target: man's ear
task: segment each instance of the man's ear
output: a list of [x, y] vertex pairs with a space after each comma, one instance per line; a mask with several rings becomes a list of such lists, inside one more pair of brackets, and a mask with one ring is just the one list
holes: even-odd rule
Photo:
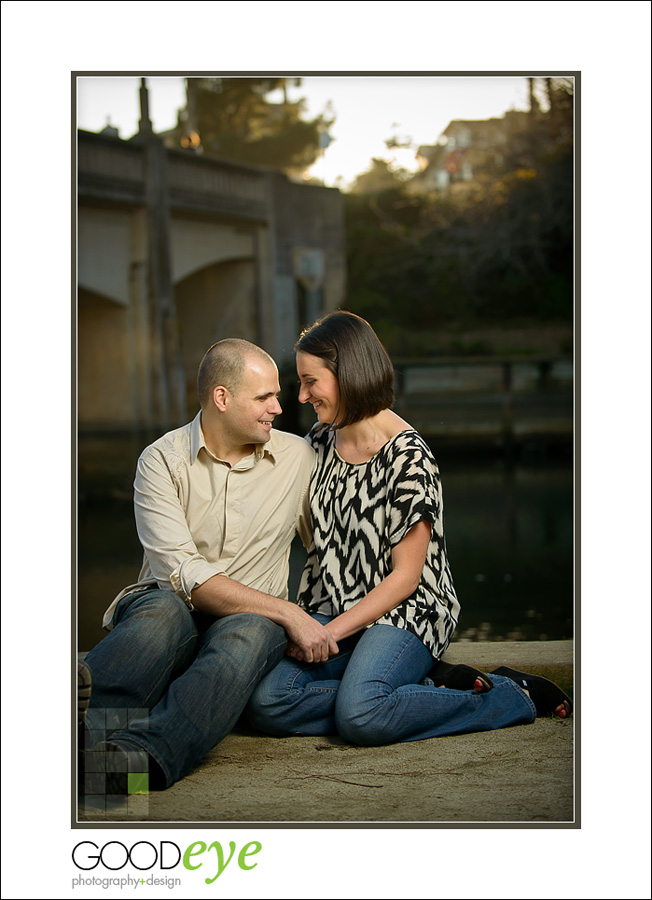
[[230, 393], [226, 387], [219, 385], [214, 389], [212, 397], [214, 405], [219, 411], [224, 412], [230, 399]]

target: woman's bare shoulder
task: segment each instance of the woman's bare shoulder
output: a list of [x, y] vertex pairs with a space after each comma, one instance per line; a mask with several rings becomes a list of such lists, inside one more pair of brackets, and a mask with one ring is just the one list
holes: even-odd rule
[[387, 438], [389, 439], [404, 431], [413, 430], [413, 426], [391, 410], [384, 410], [378, 415], [384, 418], [379, 423]]

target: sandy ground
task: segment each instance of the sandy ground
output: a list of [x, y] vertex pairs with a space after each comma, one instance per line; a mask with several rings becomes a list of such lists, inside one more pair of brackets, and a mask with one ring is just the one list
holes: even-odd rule
[[79, 810], [79, 822], [288, 823], [526, 823], [572, 823], [578, 821], [574, 809], [574, 720], [538, 719], [532, 724], [487, 732], [369, 748], [353, 746], [337, 738], [270, 738], [239, 728], [214, 749], [191, 774], [167, 790], [133, 797], [106, 810], [87, 806]]

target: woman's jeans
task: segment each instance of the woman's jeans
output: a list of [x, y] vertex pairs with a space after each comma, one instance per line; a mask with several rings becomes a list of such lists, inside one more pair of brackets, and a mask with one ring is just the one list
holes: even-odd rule
[[287, 643], [285, 631], [267, 618], [252, 614], [240, 614], [218, 618], [190, 610], [172, 590], [153, 589], [128, 595], [121, 600], [114, 615], [114, 629], [85, 657], [93, 678], [91, 702], [85, 721], [90, 747], [109, 737], [127, 739], [147, 751], [162, 769], [168, 786], [187, 774], [197, 762], [231, 731], [241, 714], [256, 684], [281, 658]]
[[[276, 736], [340, 734], [348, 742], [369, 746], [495, 729], [534, 721], [536, 710], [528, 696], [510, 679], [493, 675], [494, 688], [486, 693], [438, 688], [430, 684], [419, 684], [433, 666], [433, 658], [423, 644], [410, 632], [384, 624], [378, 624], [339, 643], [340, 652], [324, 663], [306, 664], [285, 658], [257, 686], [247, 707], [248, 720], [257, 729]], [[327, 624], [332, 618], [316, 614], [317, 621]]]

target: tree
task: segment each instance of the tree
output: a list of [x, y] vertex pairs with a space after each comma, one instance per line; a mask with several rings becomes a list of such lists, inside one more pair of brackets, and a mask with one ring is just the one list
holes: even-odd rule
[[566, 322], [572, 319], [573, 277], [573, 113], [572, 81], [559, 79], [547, 82], [548, 112], [540, 107], [532, 114], [516, 114], [500, 167], [487, 166], [472, 179], [441, 190], [421, 186], [420, 190], [393, 177], [386, 160], [374, 160], [374, 168], [358, 177], [354, 194], [347, 196], [348, 307], [362, 315], [372, 315], [393, 351], [395, 341], [401, 341], [400, 328], [421, 332], [449, 324], [476, 326], [508, 320]]
[[[299, 87], [301, 79], [274, 78], [215, 77], [211, 78], [187, 78], [187, 107], [180, 111], [177, 127], [168, 135], [168, 145], [187, 146], [209, 155], [244, 164], [269, 166], [284, 171], [301, 172], [314, 163], [318, 157], [324, 142], [323, 137], [334, 120], [322, 114], [310, 120], [304, 118], [305, 100], [289, 101], [287, 92], [290, 85]], [[267, 95], [281, 90], [283, 99], [279, 102], [271, 102]]]
[[391, 165], [387, 160], [380, 158], [372, 158], [370, 168], [357, 176], [351, 188], [351, 193], [362, 194], [376, 194], [399, 187], [403, 184], [403, 181], [397, 173], [391, 169]]

